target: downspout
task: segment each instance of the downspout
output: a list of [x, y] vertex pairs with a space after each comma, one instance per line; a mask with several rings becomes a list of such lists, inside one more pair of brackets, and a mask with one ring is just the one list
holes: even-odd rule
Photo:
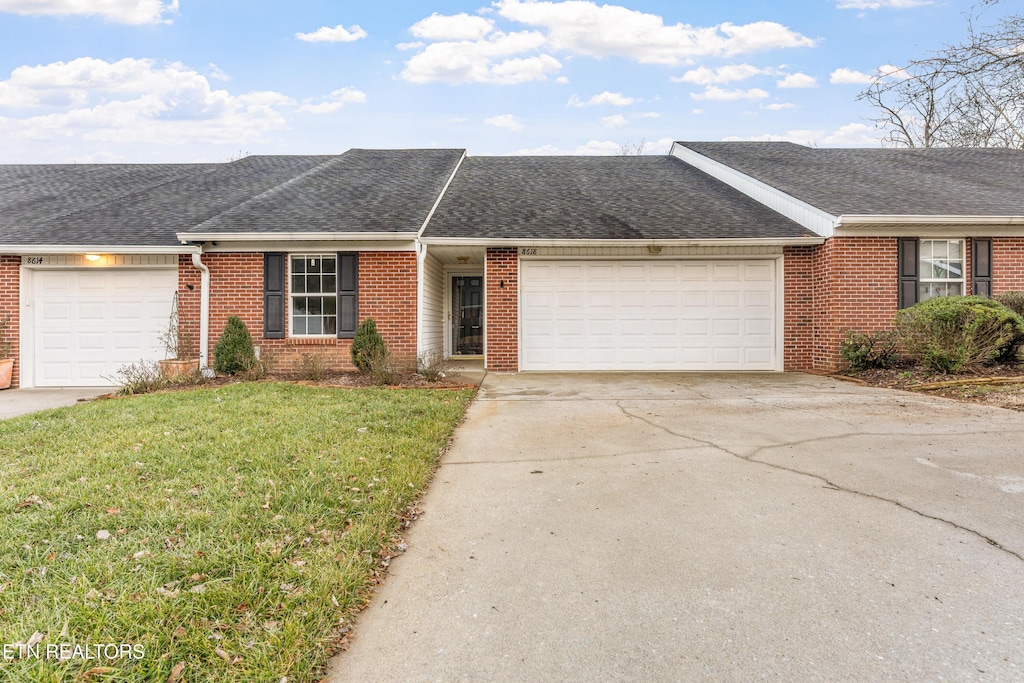
[[209, 324], [210, 278], [209, 268], [202, 261], [202, 246], [196, 251], [191, 254], [193, 266], [200, 270], [201, 274], [200, 327], [200, 368], [208, 368]]
[[417, 367], [425, 351], [423, 347], [423, 336], [425, 320], [424, 302], [426, 273], [425, 268], [425, 260], [427, 253], [427, 245], [417, 239], [416, 246], [417, 254]]

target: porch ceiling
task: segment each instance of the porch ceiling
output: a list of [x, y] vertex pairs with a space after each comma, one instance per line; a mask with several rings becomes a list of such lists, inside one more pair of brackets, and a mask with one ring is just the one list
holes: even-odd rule
[[457, 246], [459, 247], [431, 245], [427, 247], [427, 253], [435, 257], [444, 265], [483, 265], [485, 261], [486, 251], [486, 247], [474, 246]]

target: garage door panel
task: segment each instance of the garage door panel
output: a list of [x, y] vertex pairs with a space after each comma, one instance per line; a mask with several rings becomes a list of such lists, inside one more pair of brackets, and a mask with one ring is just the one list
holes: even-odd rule
[[521, 262], [522, 316], [522, 370], [769, 370], [776, 369], [775, 260], [751, 261], [681, 261]]
[[166, 328], [177, 283], [177, 272], [173, 269], [129, 270], [98, 269], [94, 270], [38, 271], [32, 275], [33, 309], [34, 383], [40, 386], [98, 386], [111, 384], [121, 366], [144, 359], [157, 360], [164, 357], [159, 337]]

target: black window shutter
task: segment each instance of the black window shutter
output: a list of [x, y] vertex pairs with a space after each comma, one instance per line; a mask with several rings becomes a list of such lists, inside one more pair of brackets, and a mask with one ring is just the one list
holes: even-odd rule
[[263, 308], [264, 320], [263, 337], [269, 339], [280, 339], [285, 338], [285, 261], [286, 255], [282, 253], [264, 253], [264, 295]]
[[972, 294], [991, 297], [992, 293], [992, 238], [973, 238], [972, 243]]
[[899, 308], [907, 308], [917, 303], [918, 299], [919, 257], [919, 238], [899, 238], [898, 243], [899, 296]]
[[358, 252], [339, 252], [337, 256], [338, 272], [337, 282], [338, 290], [338, 317], [337, 334], [338, 338], [354, 338], [358, 325]]

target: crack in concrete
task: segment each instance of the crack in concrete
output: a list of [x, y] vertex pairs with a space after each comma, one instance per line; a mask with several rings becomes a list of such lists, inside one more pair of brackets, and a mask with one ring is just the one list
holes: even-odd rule
[[610, 459], [630, 457], [636, 457], [701, 449], [707, 447], [702, 442], [697, 445], [691, 446], [678, 446], [671, 448], [615, 453], [585, 455], [578, 457], [542, 458], [529, 458], [508, 460], [464, 461], [440, 463], [439, 468], [467, 465], [494, 465], [515, 464], [560, 463], [601, 459]]
[[756, 454], [768, 448], [775, 448], [800, 445], [817, 441], [867, 435], [883, 436], [880, 434], [870, 434], [862, 432], [856, 432], [842, 436], [828, 437], [784, 444], [776, 446], [758, 448], [750, 456], [744, 456], [713, 442], [699, 439], [689, 435], [681, 434], [642, 416], [630, 412], [617, 401], [617, 406], [623, 414], [630, 418], [636, 419], [671, 435], [700, 443], [748, 463], [753, 463], [795, 474], [812, 478], [822, 482], [834, 490], [890, 504], [924, 518], [942, 523], [975, 536], [1003, 552], [1023, 562], [1024, 558], [1020, 553], [1005, 547], [994, 539], [981, 532], [948, 519], [918, 510], [900, 501], [846, 487], [836, 483], [821, 475], [761, 460], [755, 459]]

